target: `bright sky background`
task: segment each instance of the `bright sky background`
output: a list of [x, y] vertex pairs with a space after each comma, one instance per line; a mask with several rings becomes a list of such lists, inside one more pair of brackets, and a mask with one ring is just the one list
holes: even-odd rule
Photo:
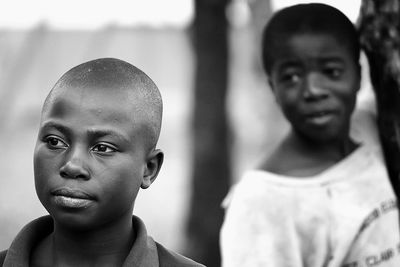
[[[122, 26], [128, 26], [140, 24], [156, 27], [167, 25], [172, 26], [183, 27], [187, 25], [191, 22], [193, 15], [193, 0], [94, 0], [0, 0], [0, 28], [15, 28], [20, 29], [33, 27], [41, 23], [45, 23], [52, 28], [61, 29], [93, 29], [112, 24]], [[354, 21], [357, 18], [361, 0], [326, 0], [324, 1], [317, 1], [333, 5], [340, 9]], [[312, 1], [294, 0], [272, 0], [276, 10], [286, 6], [300, 2], [310, 2]], [[244, 3], [247, 0], [230, 0]]]
[[44, 22], [51, 27], [65, 29], [89, 29], [98, 28], [106, 25], [113, 24], [124, 26], [143, 24], [156, 27], [164, 25], [179, 26], [185, 25], [190, 21], [193, 14], [193, 0], [0, 0], [0, 28], [28, 28]]

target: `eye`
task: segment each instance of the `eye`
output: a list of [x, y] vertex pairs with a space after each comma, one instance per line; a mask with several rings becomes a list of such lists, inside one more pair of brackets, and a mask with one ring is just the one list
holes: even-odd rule
[[108, 144], [101, 143], [96, 145], [92, 148], [92, 151], [100, 153], [112, 153], [117, 151], [118, 150], [114, 147]]
[[68, 147], [68, 146], [61, 138], [54, 136], [46, 136], [44, 140], [47, 144], [47, 146], [51, 149], [63, 149]]
[[293, 74], [286, 74], [281, 77], [281, 79], [284, 83], [285, 82], [293, 84], [298, 83], [300, 80], [300, 75], [296, 73], [291, 73]]
[[301, 73], [299, 69], [297, 68], [288, 68], [283, 70], [282, 70], [278, 77], [279, 77], [279, 81], [287, 85], [294, 85], [300, 82], [302, 77], [301, 78]]
[[343, 72], [343, 69], [339, 67], [325, 67], [323, 70], [324, 74], [333, 79], [339, 79], [341, 76]]

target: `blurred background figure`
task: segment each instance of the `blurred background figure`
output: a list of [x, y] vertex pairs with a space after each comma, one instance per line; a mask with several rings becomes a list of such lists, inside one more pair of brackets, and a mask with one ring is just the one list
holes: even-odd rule
[[[66, 70], [82, 62], [101, 57], [117, 57], [132, 63], [147, 73], [159, 87], [164, 100], [164, 118], [159, 145], [166, 155], [163, 168], [156, 183], [148, 190], [142, 192], [135, 205], [136, 213], [144, 220], [151, 235], [167, 247], [192, 257], [208, 266], [219, 266], [218, 234], [224, 213], [220, 205], [231, 184], [240, 177], [244, 169], [254, 165], [262, 152], [271, 151], [279, 138], [278, 134], [288, 127], [273, 102], [260, 62], [260, 31], [272, 12], [285, 6], [305, 1], [285, 0], [210, 0], [84, 1], [16, 0], [0, 4], [0, 148], [0, 250], [7, 248], [12, 239], [25, 223], [45, 213], [34, 192], [32, 158], [42, 102], [58, 77]], [[318, 1], [334, 5], [355, 21], [360, 7], [360, 2]]]

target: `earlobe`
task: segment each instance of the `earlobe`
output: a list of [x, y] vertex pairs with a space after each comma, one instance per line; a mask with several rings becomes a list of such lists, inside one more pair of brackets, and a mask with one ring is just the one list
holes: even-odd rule
[[271, 76], [269, 76], [267, 77], [268, 81], [268, 84], [271, 90], [276, 103], [279, 105], [280, 105], [280, 102], [278, 98], [275, 90], [274, 89], [273, 82]]
[[157, 149], [153, 150], [149, 154], [145, 168], [142, 181], [141, 188], [144, 189], [148, 188], [154, 181], [156, 178], [161, 168], [164, 158], [164, 154], [161, 150]]
[[361, 87], [362, 72], [362, 68], [360, 64], [360, 63], [357, 64], [357, 68], [358, 74], [357, 72], [358, 76], [357, 75], [358, 79], [358, 88], [357, 86], [358, 90], [356, 91], [359, 91]]
[[271, 90], [273, 91], [273, 87], [272, 80], [270, 76], [268, 76], [267, 79], [268, 84]]

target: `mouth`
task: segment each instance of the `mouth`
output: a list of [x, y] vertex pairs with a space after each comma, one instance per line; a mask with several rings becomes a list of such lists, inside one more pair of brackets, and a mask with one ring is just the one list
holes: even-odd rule
[[334, 115], [332, 112], [328, 111], [320, 111], [316, 112], [313, 112], [306, 115], [306, 121], [309, 123], [316, 125], [322, 126], [327, 124], [333, 119]]
[[80, 190], [71, 189], [67, 188], [61, 188], [53, 191], [50, 193], [53, 195], [54, 201], [57, 205], [66, 208], [71, 208], [75, 209], [82, 208], [86, 208], [92, 203], [95, 201], [94, 197], [87, 193]]

